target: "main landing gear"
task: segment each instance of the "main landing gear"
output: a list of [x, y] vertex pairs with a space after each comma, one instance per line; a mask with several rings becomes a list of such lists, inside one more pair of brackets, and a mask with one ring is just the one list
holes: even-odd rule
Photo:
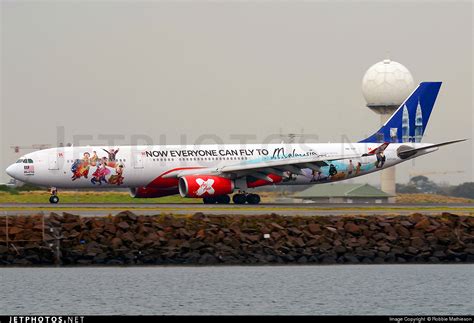
[[203, 200], [204, 204], [216, 204], [214, 203], [223, 204], [229, 204], [230, 202], [230, 197], [227, 195], [219, 195], [221, 196], [209, 197], [204, 197]]
[[246, 203], [255, 205], [260, 203], [261, 199], [259, 195], [250, 193], [251, 194], [242, 193], [238, 193], [233, 196], [233, 200], [234, 204], [244, 204]]
[[57, 195], [57, 189], [54, 187], [52, 187], [50, 193], [51, 191], [51, 195], [49, 199], [49, 202], [53, 204], [57, 204], [59, 201], [59, 197]]
[[[238, 193], [233, 195], [232, 200], [234, 204], [244, 204], [246, 203], [254, 205], [259, 204], [261, 200], [259, 194], [254, 194]], [[204, 197], [203, 200], [204, 204], [216, 204], [214, 203], [223, 204], [228, 204], [230, 203], [230, 199], [229, 195], [219, 195], [221, 196], [211, 197]]]

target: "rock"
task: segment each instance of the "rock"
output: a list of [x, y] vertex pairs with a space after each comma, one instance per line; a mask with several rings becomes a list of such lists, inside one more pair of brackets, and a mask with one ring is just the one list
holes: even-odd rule
[[191, 217], [191, 219], [194, 221], [201, 221], [205, 219], [206, 217], [206, 215], [201, 212], [198, 212], [194, 213]]
[[409, 238], [410, 236], [410, 231], [404, 226], [400, 225], [396, 225], [395, 228], [395, 230], [398, 234], [399, 235], [404, 238]]
[[416, 224], [417, 223], [423, 219], [427, 217], [419, 213], [415, 213], [413, 214], [408, 217], [408, 221], [412, 223], [412, 224]]
[[424, 218], [422, 219], [416, 223], [415, 228], [416, 229], [420, 229], [422, 230], [428, 228], [430, 226], [430, 222], [428, 218]]
[[258, 235], [253, 235], [245, 234], [244, 238], [248, 240], [248, 241], [255, 242], [259, 241], [260, 240], [260, 236]]
[[80, 217], [78, 215], [74, 215], [69, 213], [63, 212], [62, 220], [60, 217], [60, 222], [71, 223], [71, 222], [78, 223], [80, 222]]
[[70, 232], [66, 232], [62, 235], [66, 238], [71, 239], [78, 237], [81, 234], [75, 230], [71, 230]]
[[433, 232], [434, 236], [439, 240], [444, 241], [449, 241], [453, 239], [454, 237], [454, 233], [451, 229], [447, 228], [439, 228]]
[[289, 236], [286, 244], [290, 247], [293, 248], [297, 247], [301, 248], [305, 247], [305, 244], [303, 240], [299, 237], [297, 237]]
[[274, 228], [280, 230], [285, 230], [285, 228], [276, 223], [272, 222], [274, 223], [269, 224]]
[[372, 259], [368, 258], [369, 257], [365, 257], [362, 259], [362, 263], [365, 264], [371, 264], [373, 263]]
[[308, 225], [308, 229], [312, 234], [316, 234], [321, 232], [321, 226], [318, 224], [313, 223], [309, 223]]
[[346, 252], [347, 250], [344, 246], [340, 245], [341, 246], [336, 246], [334, 249], [335, 252], [339, 254], [342, 254]]
[[127, 242], [135, 241], [135, 236], [132, 232], [129, 231], [125, 232], [125, 233], [121, 235], [121, 239], [124, 241], [129, 241]]
[[8, 231], [9, 235], [15, 235], [23, 232], [24, 230], [22, 228], [16, 227], [9, 227]]
[[107, 260], [106, 263], [108, 265], [124, 265], [124, 262], [122, 260], [116, 259], [109, 259], [111, 260]]
[[117, 218], [121, 218], [130, 220], [134, 222], [137, 220], [137, 216], [132, 212], [128, 210], [120, 212], [116, 216]]
[[411, 228], [413, 225], [410, 221], [407, 221], [403, 220], [405, 221], [400, 221], [400, 224], [405, 227]]
[[297, 263], [304, 264], [305, 264], [309, 261], [308, 260], [305, 256], [301, 256], [303, 257], [298, 258]]
[[200, 239], [205, 239], [206, 237], [206, 233], [204, 229], [200, 229], [196, 234], [196, 237]]
[[373, 263], [380, 264], [384, 263], [385, 261], [385, 259], [381, 257], [376, 257], [373, 261]]
[[405, 259], [402, 257], [397, 257], [396, 260], [397, 263], [406, 263], [407, 262], [406, 259]]
[[354, 264], [360, 263], [359, 259], [356, 257], [352, 255], [345, 255], [344, 258], [346, 262]]
[[123, 230], [126, 230], [130, 228], [130, 226], [127, 222], [123, 221], [119, 223], [118, 222], [117, 227], [118, 227]]
[[104, 227], [104, 230], [112, 234], [115, 234], [117, 231], [117, 229], [115, 225], [111, 223], [107, 223]]
[[25, 266], [27, 266], [31, 265], [31, 262], [26, 259], [22, 258], [16, 258], [15, 260], [14, 258], [13, 265]]
[[420, 249], [424, 247], [425, 245], [425, 244], [424, 240], [419, 237], [413, 237], [411, 241], [411, 246], [415, 248]]
[[353, 223], [354, 222], [349, 222], [344, 225], [344, 229], [346, 232], [353, 233], [358, 233], [360, 230], [359, 226]]
[[288, 231], [289, 232], [297, 236], [301, 235], [302, 233], [303, 232], [296, 228], [289, 228]]
[[199, 241], [194, 241], [190, 243], [190, 249], [196, 250], [201, 248], [205, 246], [205, 244], [203, 242]]
[[467, 247], [469, 248], [465, 248], [464, 251], [466, 253], [474, 255], [474, 247]]
[[122, 244], [122, 240], [119, 238], [116, 237], [111, 240], [111, 246], [115, 249], [119, 248]]
[[333, 256], [325, 256], [322, 260], [321, 262], [325, 264], [335, 264], [337, 262], [337, 258]]
[[205, 254], [200, 257], [199, 262], [201, 264], [214, 264], [219, 262], [217, 258], [213, 255], [209, 254]]
[[324, 227], [331, 232], [333, 233], [337, 233], [337, 229], [333, 227], [328, 226]]

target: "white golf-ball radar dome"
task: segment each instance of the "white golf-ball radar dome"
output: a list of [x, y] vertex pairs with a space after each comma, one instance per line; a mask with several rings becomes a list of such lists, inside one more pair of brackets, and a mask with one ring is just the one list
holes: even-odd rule
[[362, 89], [363, 95], [367, 103], [367, 106], [375, 110], [380, 107], [379, 113], [385, 113], [383, 107], [388, 107], [399, 106], [411, 93], [414, 89], [415, 86], [413, 78], [410, 72], [406, 67], [399, 63], [388, 59], [386, 59], [373, 65], [366, 71], [362, 81]]

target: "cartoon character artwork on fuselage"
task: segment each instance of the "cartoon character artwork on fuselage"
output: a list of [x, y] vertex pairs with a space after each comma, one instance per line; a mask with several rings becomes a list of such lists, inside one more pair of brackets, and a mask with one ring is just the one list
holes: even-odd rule
[[98, 156], [97, 151], [92, 151], [92, 155], [88, 151], [83, 153], [82, 159], [75, 159], [71, 167], [72, 176], [70, 180], [74, 181], [82, 178], [89, 181], [89, 174], [90, 176], [90, 182], [94, 185], [110, 184], [111, 185], [119, 185], [123, 184], [124, 178], [123, 176], [124, 164], [116, 160], [116, 156], [119, 151], [119, 148], [110, 150], [102, 149], [108, 155], [100, 154], [103, 156]]

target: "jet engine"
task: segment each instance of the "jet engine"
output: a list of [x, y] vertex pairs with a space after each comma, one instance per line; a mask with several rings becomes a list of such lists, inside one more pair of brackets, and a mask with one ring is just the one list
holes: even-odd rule
[[179, 179], [179, 191], [181, 196], [184, 197], [198, 198], [212, 196], [216, 196], [228, 194], [232, 193], [234, 190], [234, 181], [230, 179], [222, 177], [217, 176], [205, 175], [191, 175], [189, 176], [184, 176]]

